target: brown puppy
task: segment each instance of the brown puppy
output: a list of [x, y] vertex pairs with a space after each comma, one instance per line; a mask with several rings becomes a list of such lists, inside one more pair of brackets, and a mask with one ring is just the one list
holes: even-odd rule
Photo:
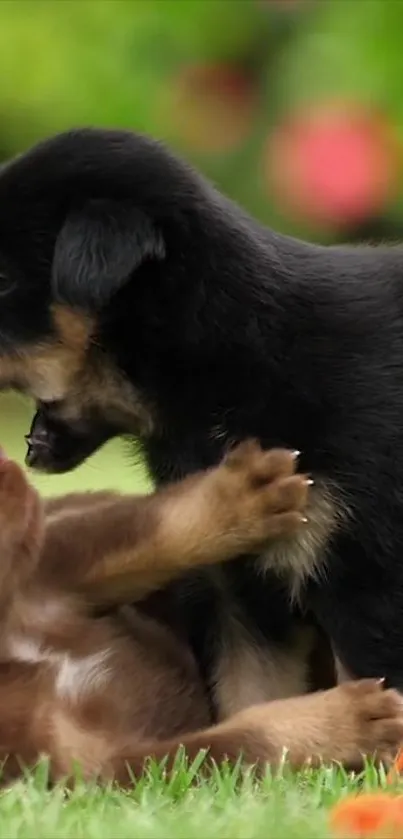
[[49, 754], [52, 780], [70, 775], [76, 761], [86, 776], [129, 783], [133, 773], [141, 772], [147, 756], [166, 757], [170, 766], [181, 742], [191, 757], [204, 748], [212, 761], [235, 760], [241, 755], [250, 763], [278, 765], [286, 747], [293, 767], [300, 767], [307, 761], [336, 760], [353, 767], [361, 765], [363, 754], [374, 754], [386, 761], [392, 757], [403, 735], [403, 714], [400, 696], [374, 680], [353, 683], [310, 696], [252, 707], [215, 726], [211, 726], [208, 707], [190, 651], [156, 622], [134, 611], [121, 609], [101, 618], [97, 610], [143, 596], [182, 572], [189, 564], [202, 566], [224, 561], [243, 551], [260, 551], [270, 540], [291, 538], [304, 524], [309, 480], [295, 471], [295, 456], [287, 451], [264, 452], [251, 441], [238, 447], [218, 466], [147, 497], [122, 497], [107, 493], [85, 496], [75, 495], [43, 504], [18, 465], [2, 456], [0, 462], [0, 758], [6, 761], [3, 780], [8, 781], [20, 774], [21, 764], [32, 765], [41, 754]]

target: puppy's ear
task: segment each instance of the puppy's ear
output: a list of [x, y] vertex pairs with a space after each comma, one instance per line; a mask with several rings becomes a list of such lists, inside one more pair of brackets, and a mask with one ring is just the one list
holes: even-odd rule
[[58, 236], [55, 247], [52, 270], [52, 287], [54, 300], [92, 311], [101, 309], [110, 299], [130, 278], [133, 273], [145, 260], [153, 259], [162, 260], [166, 254], [162, 237], [154, 227], [151, 220], [140, 210], [128, 203], [109, 200], [95, 199], [86, 203], [83, 209], [74, 211], [69, 214]]

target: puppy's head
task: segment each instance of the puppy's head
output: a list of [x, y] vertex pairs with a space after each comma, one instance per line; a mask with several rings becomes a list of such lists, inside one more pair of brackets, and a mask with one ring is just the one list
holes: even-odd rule
[[26, 437], [28, 447], [25, 461], [27, 466], [46, 473], [62, 473], [70, 471], [83, 462], [116, 433], [113, 427], [99, 417], [90, 417], [88, 421], [84, 418], [68, 421], [63, 418], [63, 403], [47, 403], [39, 405], [32, 422], [30, 430]]
[[[161, 327], [161, 313], [153, 317], [153, 301], [170, 272], [184, 281], [181, 249], [198, 210], [199, 185], [187, 169], [155, 142], [129, 133], [88, 129], [62, 134], [37, 146], [0, 170], [0, 387], [12, 386], [45, 403], [64, 402], [69, 405], [67, 422], [85, 421], [89, 425], [102, 425], [113, 433], [129, 432], [147, 435], [155, 423], [155, 407], [144, 390], [141, 373], [150, 362], [146, 347]], [[173, 228], [181, 230], [181, 240], [171, 236]]]

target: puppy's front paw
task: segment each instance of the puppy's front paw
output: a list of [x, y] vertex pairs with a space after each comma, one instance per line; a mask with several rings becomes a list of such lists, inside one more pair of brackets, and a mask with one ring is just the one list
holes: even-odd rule
[[227, 455], [217, 473], [221, 505], [226, 505], [231, 519], [231, 526], [238, 529], [240, 537], [250, 543], [250, 549], [262, 548], [269, 540], [293, 536], [306, 523], [305, 510], [308, 499], [309, 487], [312, 482], [306, 475], [296, 473], [297, 453], [281, 449], [263, 450], [256, 441], [247, 441], [240, 444]]
[[382, 685], [374, 678], [344, 684], [326, 691], [269, 703], [253, 707], [239, 713], [233, 720], [245, 730], [255, 732], [255, 740], [260, 746], [259, 757], [263, 748], [279, 762], [283, 753], [295, 769], [308, 764], [316, 766], [331, 763], [342, 764], [347, 770], [362, 770], [367, 756], [389, 767], [403, 741], [403, 698], [394, 690], [383, 690]]
[[300, 714], [300, 733], [305, 730], [304, 751], [317, 761], [341, 763], [346, 769], [361, 770], [364, 765], [365, 758], [370, 758], [389, 767], [403, 741], [403, 699], [397, 691], [390, 689], [384, 690], [381, 681], [374, 679], [363, 679], [341, 685], [324, 692], [304, 697], [305, 712]]
[[345, 684], [336, 689], [340, 706], [338, 713], [341, 715], [340, 726], [341, 737], [340, 746], [346, 750], [344, 763], [354, 767], [362, 762], [361, 755], [367, 755], [388, 766], [392, 763], [403, 740], [403, 698], [396, 690], [390, 689], [385, 690], [381, 681], [374, 679], [365, 679]]

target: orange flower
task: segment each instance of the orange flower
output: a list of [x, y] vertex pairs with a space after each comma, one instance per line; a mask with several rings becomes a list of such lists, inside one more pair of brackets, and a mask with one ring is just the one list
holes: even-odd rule
[[365, 794], [344, 799], [337, 804], [333, 809], [330, 816], [330, 825], [332, 830], [340, 836], [353, 837], [376, 837], [384, 839], [403, 839], [403, 796], [397, 796], [393, 797], [387, 793], [379, 792], [380, 793]]
[[393, 765], [387, 776], [387, 780], [389, 783], [394, 782], [401, 773], [403, 773], [403, 748], [398, 753]]

